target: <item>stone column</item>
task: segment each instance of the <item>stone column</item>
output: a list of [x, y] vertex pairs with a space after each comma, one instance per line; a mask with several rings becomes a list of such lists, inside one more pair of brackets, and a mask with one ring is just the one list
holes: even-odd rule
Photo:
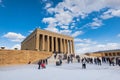
[[66, 53], [68, 53], [68, 40], [66, 40]]
[[65, 44], [65, 39], [63, 39], [63, 53], [67, 53], [64, 51], [66, 51]]
[[39, 34], [36, 34], [35, 38], [36, 36], [35, 44], [35, 48], [38, 52], [39, 50]]
[[70, 51], [68, 51], [71, 55], [71, 49], [70, 44], [70, 40], [68, 40], [68, 50]]
[[65, 38], [65, 52], [67, 55], [67, 40]]
[[52, 52], [54, 52], [54, 37], [51, 37], [52, 41]]
[[45, 37], [46, 36], [42, 35], [42, 49], [44, 52], [45, 48]]
[[56, 52], [58, 52], [58, 39], [59, 38], [55, 37], [56, 41], [55, 39], [56, 43]]
[[60, 38], [60, 52], [63, 53], [63, 47], [62, 38]]
[[70, 54], [71, 53], [70, 44], [70, 40], [68, 40], [68, 53]]
[[72, 40], [70, 40], [70, 53], [73, 54], [72, 42]]
[[47, 49], [48, 53], [50, 50], [49, 45], [50, 47], [49, 40], [49, 36], [47, 34]]
[[63, 53], [65, 53], [65, 47], [64, 49], [65, 44], [64, 43], [64, 39], [62, 39], [63, 49]]
[[74, 41], [72, 39], [72, 52], [74, 55]]

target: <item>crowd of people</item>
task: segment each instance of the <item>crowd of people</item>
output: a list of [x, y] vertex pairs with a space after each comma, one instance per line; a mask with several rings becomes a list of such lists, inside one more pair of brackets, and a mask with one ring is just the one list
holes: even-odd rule
[[[81, 63], [85, 63], [85, 62], [88, 63], [92, 64], [101, 65], [103, 64], [101, 63], [107, 63], [111, 66], [115, 66], [116, 65], [120, 66], [120, 57], [99, 57], [87, 58], [89, 57], [85, 58], [86, 57], [82, 58], [81, 61]], [[80, 58], [79, 58], [78, 62], [80, 62], [79, 60], [80, 60]], [[77, 57], [76, 59], [78, 59]], [[86, 62], [83, 61], [86, 60], [84, 61]]]
[[[111, 66], [115, 66], [116, 65], [120, 66], [120, 57], [81, 57], [78, 55], [76, 55], [76, 56], [72, 54], [67, 56], [66, 54], [62, 56], [64, 57], [62, 58], [61, 56], [59, 59], [59, 63], [62, 63], [62, 60], [67, 60], [68, 65], [69, 63], [73, 63], [73, 60], [76, 59], [78, 63], [82, 63], [82, 68], [85, 69], [86, 67], [87, 62], [88, 63], [91, 64], [95, 64], [101, 66], [103, 62], [104, 63], [109, 64]], [[56, 56], [57, 58], [57, 55]], [[60, 55], [59, 54], [59, 56], [60, 56]], [[65, 59], [65, 57], [66, 57], [66, 58]]]
[[[101, 66], [103, 63], [109, 64], [111, 66], [116, 66], [116, 65], [120, 66], [120, 57], [81, 57], [78, 55], [76, 55], [76, 56], [72, 54], [70, 55], [65, 54], [63, 55], [59, 55], [55, 54], [54, 57], [55, 60], [57, 57], [58, 61], [56, 61], [56, 66], [61, 66], [63, 62], [63, 60], [67, 60], [68, 65], [69, 63], [73, 63], [74, 59], [75, 61], [75, 58], [78, 63], [82, 63], [82, 68], [85, 69], [86, 69], [86, 64], [93, 64]], [[38, 69], [42, 68], [42, 69], [46, 68], [47, 63], [48, 65], [47, 59], [43, 60], [40, 60], [38, 63], [39, 67], [38, 65]]]

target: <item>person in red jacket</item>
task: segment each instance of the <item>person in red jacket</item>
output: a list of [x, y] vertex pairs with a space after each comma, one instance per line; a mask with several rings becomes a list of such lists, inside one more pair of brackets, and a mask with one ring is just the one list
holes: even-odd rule
[[46, 68], [45, 63], [42, 63], [41, 66], [42, 68]]

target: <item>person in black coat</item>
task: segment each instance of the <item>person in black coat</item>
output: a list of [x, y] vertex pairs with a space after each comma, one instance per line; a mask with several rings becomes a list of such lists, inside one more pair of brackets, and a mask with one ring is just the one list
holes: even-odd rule
[[38, 68], [39, 70], [41, 65], [42, 61], [41, 59], [38, 63]]
[[82, 61], [82, 69], [86, 69], [86, 58], [83, 58]]
[[70, 60], [70, 56], [68, 56], [67, 61], [69, 65]]
[[118, 64], [120, 67], [120, 57], [118, 60]]

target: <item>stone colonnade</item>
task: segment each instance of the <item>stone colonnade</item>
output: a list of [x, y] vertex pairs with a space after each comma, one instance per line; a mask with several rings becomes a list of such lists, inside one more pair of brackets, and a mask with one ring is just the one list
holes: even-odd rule
[[73, 54], [74, 52], [74, 44], [73, 39], [69, 39], [60, 37], [51, 36], [42, 34], [39, 34], [35, 37], [37, 38], [36, 41], [36, 49], [39, 51], [45, 51], [57, 53], [62, 53], [67, 54], [68, 53]]

